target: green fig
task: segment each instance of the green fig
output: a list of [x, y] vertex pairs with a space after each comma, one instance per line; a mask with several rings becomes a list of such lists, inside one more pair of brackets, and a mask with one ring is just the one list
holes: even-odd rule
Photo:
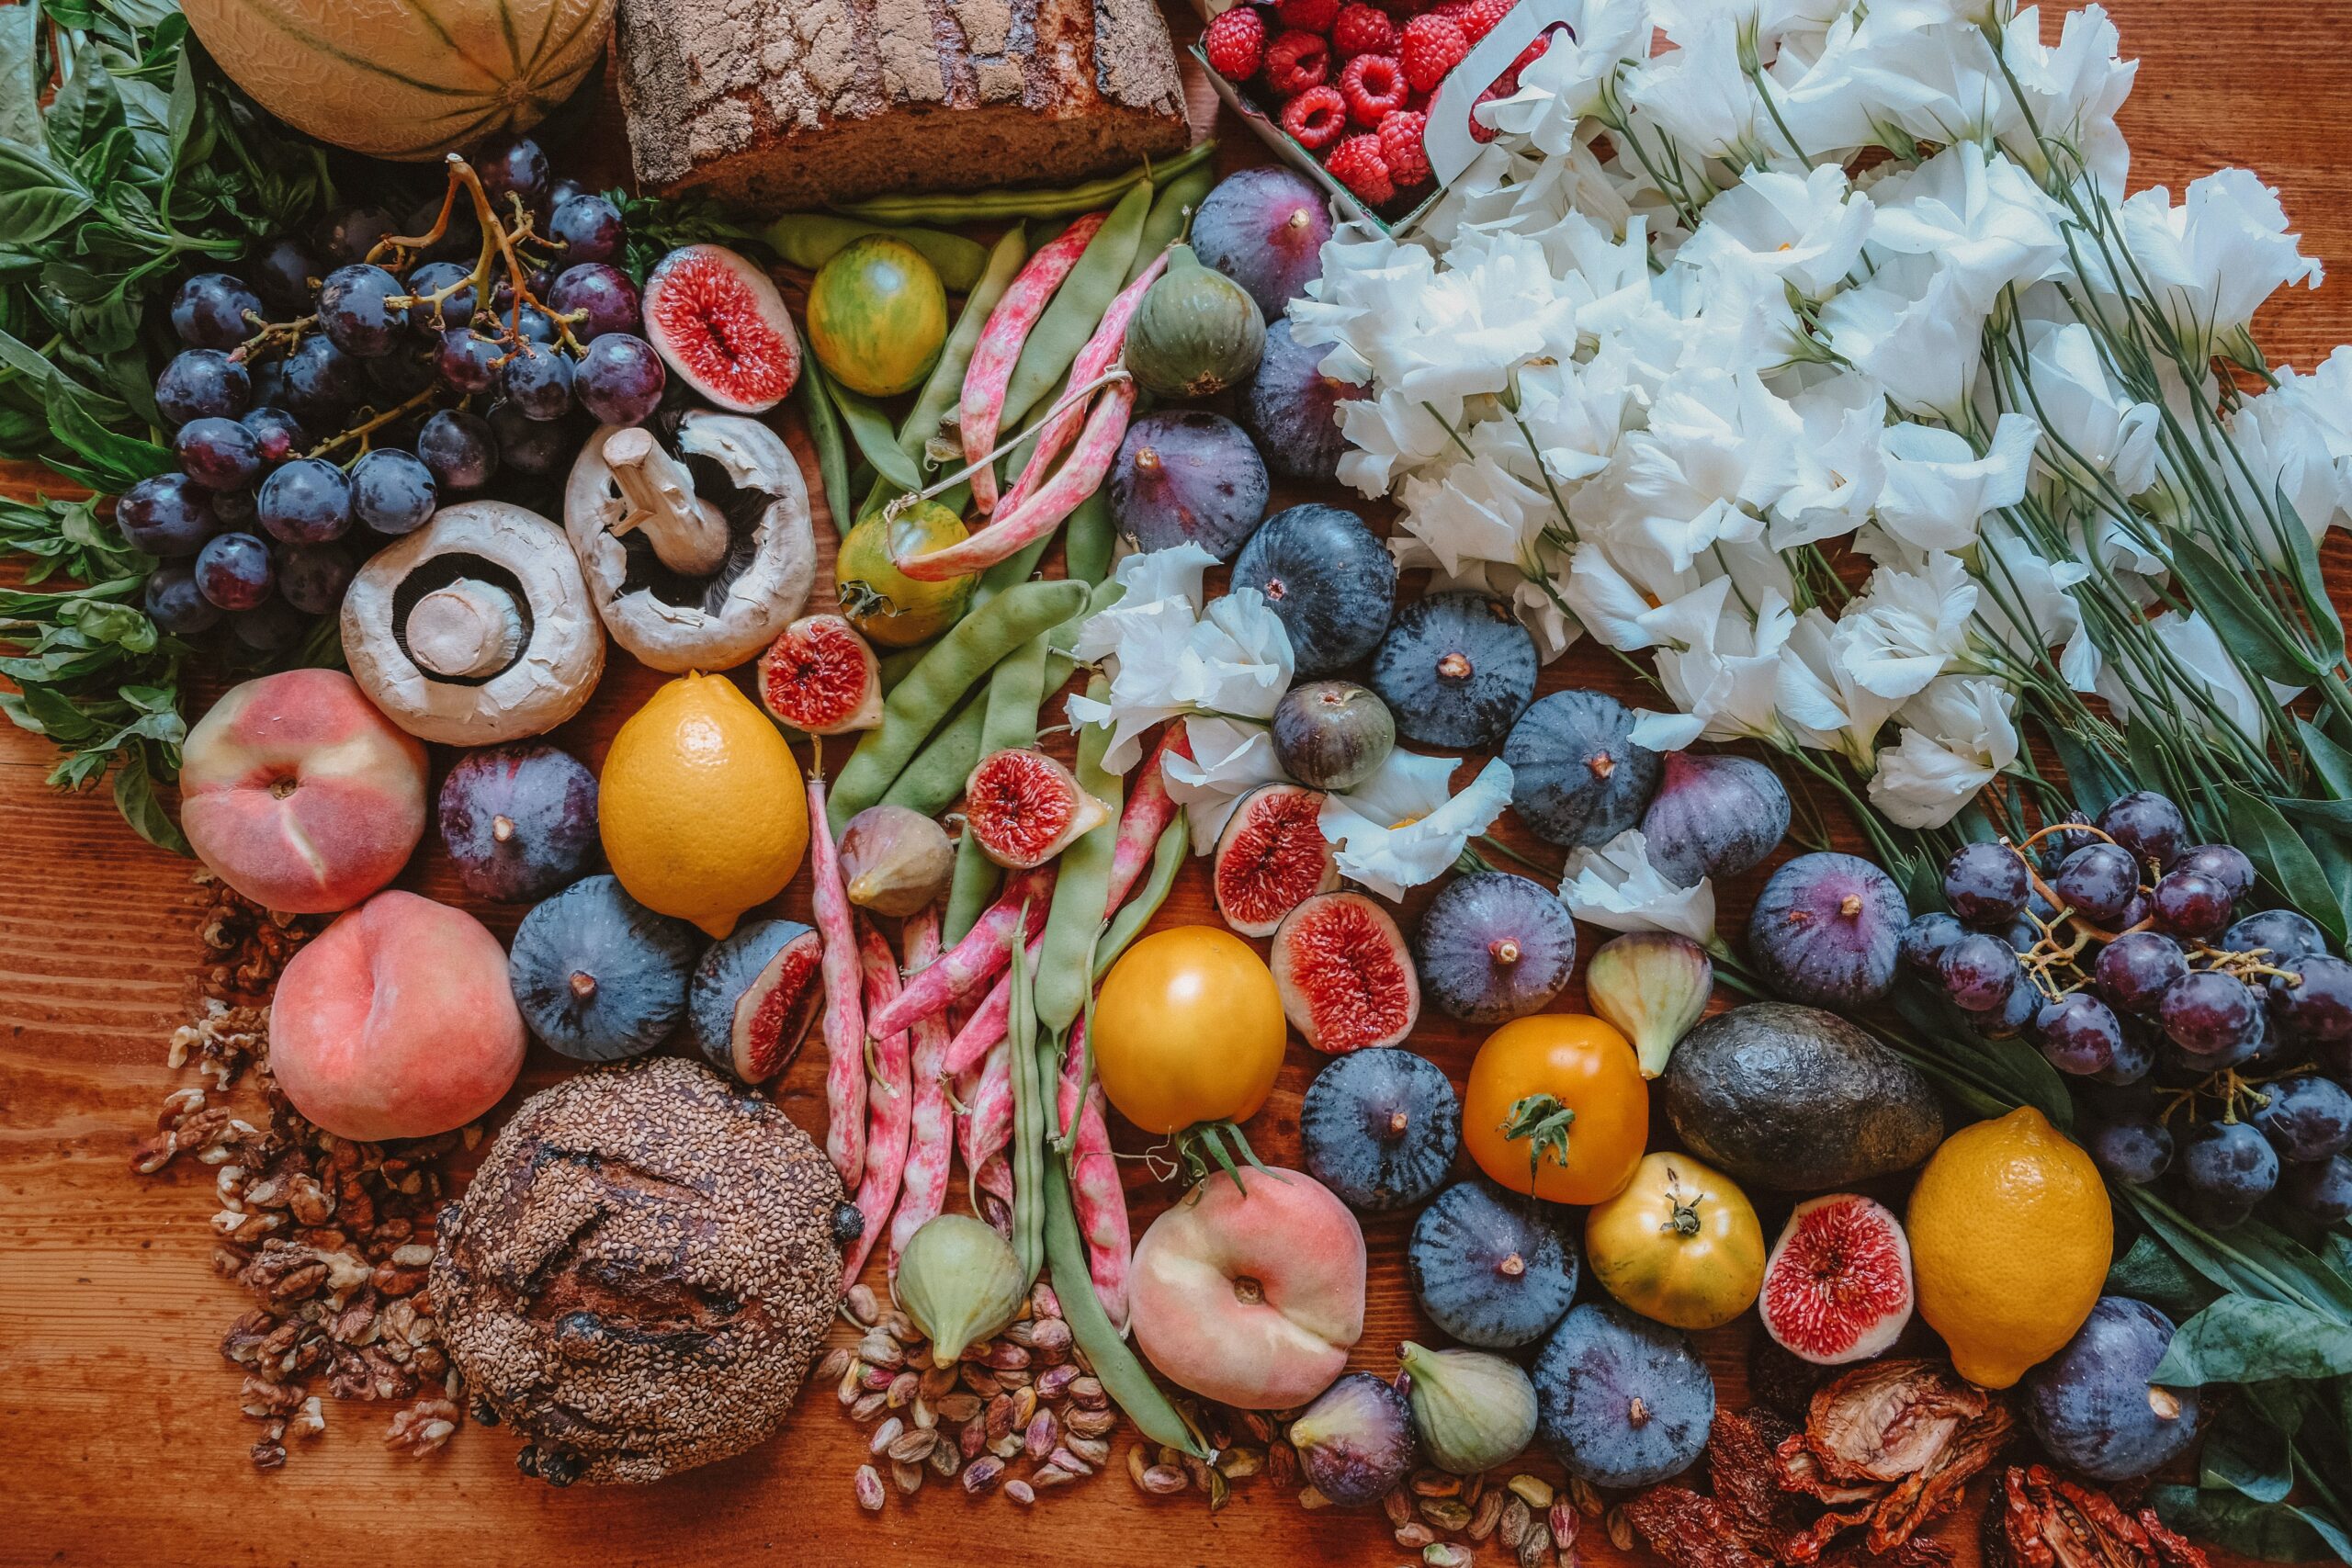
[[1437, 1466], [1453, 1474], [1471, 1475], [1505, 1462], [1525, 1450], [1537, 1427], [1537, 1398], [1532, 1381], [1517, 1364], [1500, 1356], [1464, 1348], [1432, 1350], [1408, 1341], [1399, 1347], [1399, 1361], [1408, 1379], [1407, 1396], [1423, 1450]]
[[934, 1365], [952, 1366], [970, 1345], [988, 1339], [1012, 1321], [1027, 1298], [1026, 1274], [1009, 1244], [993, 1227], [967, 1216], [943, 1213], [922, 1225], [904, 1247], [894, 1289], [897, 1301], [930, 1339]]
[[1703, 1015], [1714, 982], [1712, 963], [1703, 948], [1684, 936], [1656, 931], [1628, 933], [1611, 940], [1593, 953], [1586, 973], [1589, 999], [1592, 1011], [1624, 1033], [1634, 1047], [1643, 1077], [1657, 1078], [1665, 1069], [1675, 1046]]

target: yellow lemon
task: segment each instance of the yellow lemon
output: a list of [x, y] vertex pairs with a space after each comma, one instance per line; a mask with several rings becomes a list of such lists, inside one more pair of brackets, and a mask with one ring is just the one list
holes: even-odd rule
[[1957, 1371], [1980, 1386], [2003, 1390], [2069, 1341], [2098, 1300], [2112, 1258], [2112, 1220], [2105, 1187], [2090, 1157], [2029, 1106], [1967, 1127], [1947, 1139], [1928, 1160], [1910, 1197], [1907, 1219], [1919, 1314], [1946, 1339]]
[[803, 776], [783, 737], [771, 721], [726, 678], [692, 673], [663, 685], [616, 734], [599, 781], [600, 836], [612, 870], [628, 894], [651, 909], [691, 921], [715, 939], [729, 934], [741, 912], [781, 893], [799, 867], [808, 846], [808, 826]]

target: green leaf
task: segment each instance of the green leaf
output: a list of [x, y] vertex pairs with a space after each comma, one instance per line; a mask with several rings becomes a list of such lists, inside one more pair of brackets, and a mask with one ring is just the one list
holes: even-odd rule
[[2340, 947], [2346, 940], [2348, 917], [2312, 852], [2273, 804], [2235, 784], [2223, 784], [2230, 826], [2229, 840], [2245, 852], [2266, 878], [2284, 895], [2290, 905], [2321, 925]]
[[2303, 1307], [2242, 1295], [2228, 1295], [2218, 1300], [2179, 1327], [2149, 1382], [2168, 1386], [2197, 1386], [2211, 1382], [2254, 1382], [2283, 1378], [2303, 1380], [2352, 1373], [2352, 1323], [2333, 1320]]
[[118, 807], [126, 821], [147, 841], [183, 856], [192, 856], [192, 851], [182, 831], [154, 794], [154, 785], [143, 750], [134, 749], [125, 753], [113, 776], [113, 795]]
[[2346, 750], [2307, 719], [2298, 719], [2298, 733], [2314, 772], [2324, 781], [2333, 795], [2339, 800], [2352, 800], [2352, 750]]
[[2232, 1491], [2194, 1489], [2172, 1484], [2152, 1488], [2151, 1495], [2160, 1517], [2168, 1527], [2242, 1555], [2267, 1562], [2308, 1563], [2334, 1554], [2352, 1562], [2352, 1555], [2335, 1551], [2299, 1508], [2283, 1504], [2260, 1502]]
[[85, 49], [75, 52], [74, 72], [55, 96], [44, 120], [51, 148], [58, 158], [71, 163], [124, 124], [124, 107], [111, 75], [100, 65], [95, 51]]
[[69, 173], [5, 143], [0, 143], [0, 232], [11, 246], [26, 249], [40, 243], [92, 209], [91, 196]]
[[2055, 752], [2066, 775], [2066, 785], [2079, 809], [2095, 818], [2110, 802], [2128, 790], [2127, 782], [2120, 780], [2109, 758], [2071, 730], [2041, 725], [2041, 732]]
[[53, 374], [49, 384], [51, 400], [48, 412], [53, 435], [108, 476], [108, 482], [96, 488], [118, 493], [141, 479], [169, 471], [175, 466], [171, 452], [156, 444], [107, 430], [85, 411], [79, 399], [69, 395], [63, 378]]
[[2225, 564], [2200, 540], [2185, 533], [2171, 536], [2171, 563], [2176, 576], [2225, 645], [2257, 673], [2289, 685], [2302, 686], [2326, 667], [2314, 661], [2300, 635], [2290, 632], [2276, 612], [2258, 599], [2242, 569]]
[[2226, 1486], [2260, 1502], [2274, 1503], [2283, 1500], [2294, 1487], [2292, 1430], [2282, 1431], [2249, 1403], [2238, 1403], [2225, 1409], [2208, 1433], [2199, 1459], [2201, 1486]]
[[2220, 1236], [2207, 1231], [2145, 1188], [2124, 1188], [2114, 1190], [2185, 1264], [2225, 1291], [2303, 1306], [2343, 1323], [2352, 1323], [2352, 1274], [2340, 1273], [2294, 1239], [2258, 1220], [2247, 1220]]
[[38, 73], [36, 44], [40, 9], [32, 4], [0, 7], [0, 140], [31, 150], [42, 146], [44, 140], [39, 106], [40, 81]]
[[2293, 578], [2297, 593], [2321, 640], [2322, 663], [2330, 665], [2340, 660], [2346, 645], [2341, 617], [2328, 598], [2315, 539], [2285, 491], [2283, 485], [2274, 486], [2273, 508], [2281, 523], [2287, 547], [2293, 558]]
[[2178, 1322], [2191, 1316], [2215, 1297], [2215, 1289], [2183, 1264], [2177, 1255], [2150, 1235], [2142, 1234], [2111, 1267], [2102, 1293], [2126, 1296], [2157, 1307]]

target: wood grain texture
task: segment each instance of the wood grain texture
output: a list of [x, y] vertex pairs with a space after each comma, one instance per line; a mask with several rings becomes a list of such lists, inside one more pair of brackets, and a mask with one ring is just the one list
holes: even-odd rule
[[[512, 1435], [468, 1427], [444, 1453], [413, 1463], [379, 1447], [388, 1407], [330, 1404], [327, 1434], [274, 1474], [254, 1473], [244, 1456], [254, 1429], [235, 1412], [236, 1372], [213, 1349], [243, 1298], [208, 1269], [211, 1172], [199, 1167], [140, 1179], [125, 1162], [174, 1078], [162, 1061], [197, 953], [187, 864], [136, 841], [103, 796], [63, 798], [42, 787], [46, 746], [0, 726], [0, 1428], [9, 1446], [8, 1524], [0, 1533], [0, 1564], [720, 1563], [756, 1558], [801, 1563], [1023, 1564], [1385, 1563], [1402, 1558], [1377, 1513], [1306, 1512], [1253, 1482], [1214, 1520], [1195, 1499], [1147, 1500], [1118, 1473], [1046, 1497], [1032, 1513], [932, 1490], [876, 1517], [854, 1509], [849, 1482], [864, 1444], [825, 1391], [812, 1393], [777, 1438], [751, 1454], [644, 1491], [553, 1491], [514, 1475]], [[2120, 0], [2112, 8], [2143, 70], [2125, 125], [2137, 151], [2132, 183], [2180, 183], [2227, 161], [2248, 164], [2278, 186], [2308, 248], [2336, 266], [2352, 265], [2352, 207], [2335, 176], [2352, 126], [2352, 58], [2340, 46], [2352, 2], [2290, 6], [2227, 0], [2197, 6]], [[1368, 1225], [1374, 1272], [1359, 1366], [1390, 1371], [1396, 1340], [1423, 1331], [1402, 1269], [1403, 1220]], [[2264, 323], [2274, 359], [2307, 366], [2352, 333], [2352, 297], [2340, 274], [2318, 293], [2273, 307]], [[658, 678], [617, 658], [594, 704], [553, 738], [596, 765], [616, 724], [651, 692]], [[1321, 1060], [1295, 1045], [1272, 1103], [1249, 1130], [1269, 1160], [1295, 1160], [1298, 1098]], [[779, 1090], [787, 1111], [814, 1132], [821, 1126], [821, 1051], [811, 1048]], [[1589, 683], [1633, 694], [1610, 659], [1578, 649], [1544, 672], [1544, 688]], [[1431, 1018], [1413, 1042], [1460, 1079], [1480, 1032]], [[1743, 1402], [1743, 1331], [1705, 1338], [1726, 1402]], [[1189, 867], [1161, 923], [1214, 920], [1198, 864]], [[400, 886], [458, 901], [458, 886], [437, 848], [413, 865]], [[1128, 1173], [1139, 1228], [1161, 1199], [1138, 1161]], [[1968, 1566], [1975, 1562], [1973, 1511], [1944, 1527]], [[535, 1047], [521, 1093], [559, 1077], [557, 1060]], [[1227, 163], [1261, 156], [1244, 129], [1227, 120]], [[2338, 603], [2352, 602], [2352, 574], [2338, 548], [2328, 563]], [[1736, 931], [1753, 886], [1726, 888], [1723, 921]], [[1618, 1561], [1597, 1529], [1585, 1537], [1588, 1562]], [[29, 493], [38, 475], [0, 472], [8, 493]], [[479, 909], [503, 936], [520, 911]], [[805, 882], [781, 902], [805, 918]]]

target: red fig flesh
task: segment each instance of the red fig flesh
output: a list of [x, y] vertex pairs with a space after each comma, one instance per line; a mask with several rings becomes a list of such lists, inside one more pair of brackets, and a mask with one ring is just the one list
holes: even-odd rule
[[1275, 932], [1270, 963], [1289, 1021], [1313, 1047], [1332, 1055], [1402, 1043], [1419, 1020], [1419, 990], [1415, 970], [1400, 931], [1384, 908], [1364, 895], [1334, 891], [1309, 897], [1285, 916]]
[[707, 243], [684, 246], [672, 252], [649, 274], [641, 300], [646, 334], [673, 370], [710, 402], [734, 412], [756, 414], [773, 408], [793, 389], [800, 370], [800, 346], [784, 301], [773, 280], [752, 262], [726, 247]]
[[1325, 797], [1321, 792], [1289, 784], [1270, 784], [1244, 795], [1219, 839], [1213, 867], [1213, 889], [1220, 914], [1235, 931], [1253, 938], [1272, 935], [1285, 915], [1311, 896], [1334, 890], [1340, 885], [1333, 848], [1322, 833], [1318, 818]]
[[1050, 860], [1071, 842], [1108, 819], [1108, 807], [1080, 786], [1069, 770], [1040, 751], [1010, 748], [982, 759], [967, 780], [965, 811], [967, 828], [990, 860], [1011, 870], [1028, 870]]
[[1815, 1364], [1838, 1365], [1878, 1356], [1892, 1346], [1912, 1316], [1915, 1296], [1911, 1258], [1906, 1237], [1893, 1213], [1868, 1197], [1840, 1193], [1813, 1198], [1798, 1204], [1770, 1254], [1758, 1303], [1759, 1316], [1773, 1339], [1794, 1354]]
[[788, 625], [758, 660], [758, 691], [763, 704], [779, 721], [813, 736], [874, 728], [881, 722], [884, 707], [876, 655], [844, 616], [827, 614], [804, 617]]

